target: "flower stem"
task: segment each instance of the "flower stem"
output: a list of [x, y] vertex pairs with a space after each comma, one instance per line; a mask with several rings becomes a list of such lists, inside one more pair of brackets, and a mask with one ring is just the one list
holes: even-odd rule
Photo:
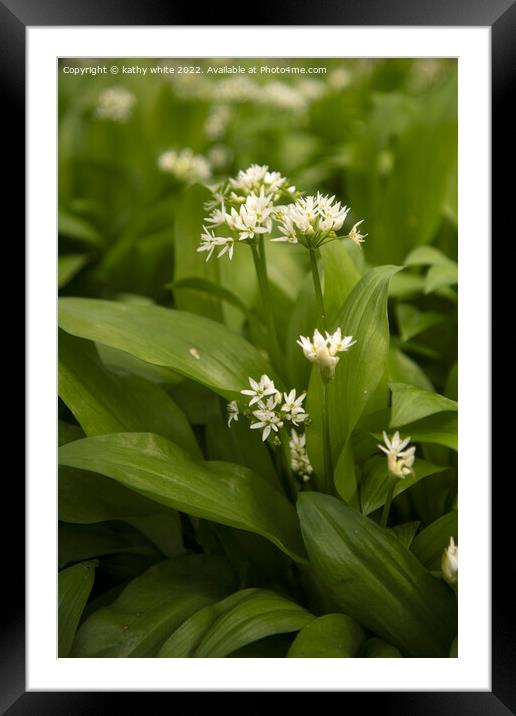
[[310, 255], [312, 274], [315, 291], [320, 308], [323, 330], [327, 331], [327, 322], [322, 289], [317, 261], [316, 250], [311, 248], [309, 251]]
[[381, 526], [386, 528], [387, 524], [392, 501], [395, 484], [395, 478], [389, 476], [390, 484], [388, 490], [387, 497], [382, 514], [381, 521]]
[[264, 318], [266, 323], [268, 336], [269, 354], [271, 361], [277, 372], [281, 375], [282, 358], [273, 317], [266, 263], [265, 252], [263, 244], [263, 237], [258, 238], [258, 246], [254, 241], [250, 244], [252, 251], [253, 259], [257, 276], [262, 302]]
[[324, 471], [324, 491], [328, 494], [333, 494], [333, 472], [331, 446], [329, 416], [328, 383], [324, 381], [324, 398], [322, 408], [323, 436]]

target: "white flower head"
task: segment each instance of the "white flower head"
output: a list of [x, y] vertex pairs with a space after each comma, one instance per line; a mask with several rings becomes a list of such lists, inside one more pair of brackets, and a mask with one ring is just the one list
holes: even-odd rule
[[292, 428], [290, 435], [289, 444], [291, 469], [302, 478], [304, 482], [308, 481], [313, 471], [312, 465], [310, 463], [306, 449], [306, 438], [305, 434], [299, 434]]
[[231, 260], [233, 253], [234, 240], [232, 238], [215, 236], [214, 231], [203, 226], [204, 232], [201, 236], [201, 243], [197, 249], [197, 252], [207, 252], [206, 262], [210, 259], [214, 251], [217, 247], [221, 247], [221, 251], [217, 254], [218, 258], [227, 252]]
[[281, 407], [281, 411], [285, 418], [297, 426], [308, 418], [308, 414], [306, 413], [302, 404], [306, 396], [304, 391], [300, 396], [296, 397], [296, 389], [292, 389], [289, 393], [283, 393], [283, 402]]
[[341, 229], [349, 211], [348, 207], [335, 200], [335, 196], [329, 196], [319, 193], [315, 196], [301, 197], [296, 201], [281, 208], [278, 214], [280, 236], [272, 240], [277, 241], [284, 241], [292, 243], [300, 243], [309, 248], [317, 248], [327, 241], [337, 237], [337, 232]]
[[277, 433], [284, 424], [276, 408], [281, 397], [280, 393], [275, 393], [273, 396], [268, 398], [266, 402], [258, 401], [259, 408], [252, 413], [257, 420], [250, 425], [250, 429], [262, 429], [262, 441], [265, 441], [273, 431]]
[[326, 383], [334, 377], [335, 368], [340, 359], [338, 353], [344, 352], [348, 351], [350, 347], [356, 343], [351, 336], [342, 336], [340, 327], [332, 334], [326, 332], [325, 337], [316, 328], [311, 341], [308, 337], [300, 336], [297, 342], [303, 350], [305, 356], [308, 360], [317, 364], [323, 379]]
[[365, 238], [369, 234], [361, 234], [357, 227], [362, 224], [364, 220], [360, 220], [360, 221], [354, 224], [347, 237], [352, 240], [355, 244], [359, 245], [365, 242]]
[[253, 378], [249, 377], [249, 383], [252, 388], [239, 391], [244, 395], [250, 396], [249, 406], [250, 406], [261, 401], [265, 398], [271, 396], [281, 395], [274, 386], [274, 382], [266, 375], [264, 373], [261, 377], [259, 382], [255, 381]]
[[130, 118], [136, 98], [132, 93], [123, 87], [113, 87], [103, 91], [98, 97], [97, 106], [95, 110], [95, 117], [102, 119], [106, 119], [118, 122], [125, 122]]
[[458, 585], [458, 545], [455, 544], [453, 536], [451, 536], [450, 539], [449, 546], [444, 550], [441, 563], [441, 568], [443, 577], [450, 587], [456, 590]]
[[387, 458], [388, 471], [392, 476], [402, 479], [414, 473], [413, 467], [415, 460], [415, 452], [416, 448], [414, 446], [407, 448], [410, 441], [410, 437], [402, 440], [398, 431], [390, 439], [385, 431], [383, 431], [384, 445], [378, 444], [378, 447], [386, 454]]
[[230, 427], [232, 421], [238, 422], [239, 412], [239, 407], [237, 401], [232, 401], [227, 404], [228, 420], [228, 427]]
[[211, 169], [209, 163], [204, 156], [194, 154], [191, 149], [185, 148], [178, 152], [175, 150], [169, 150], [162, 153], [158, 158], [158, 165], [161, 171], [171, 174], [178, 182], [190, 183], [207, 181], [211, 176]]

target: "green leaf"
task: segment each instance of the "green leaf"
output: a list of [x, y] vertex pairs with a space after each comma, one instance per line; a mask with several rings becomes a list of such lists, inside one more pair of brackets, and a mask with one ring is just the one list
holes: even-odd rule
[[243, 592], [236, 603], [232, 601], [229, 609], [222, 608], [220, 616], [209, 626], [195, 650], [195, 656], [199, 658], [221, 658], [251, 643], [272, 635], [297, 631], [313, 620], [314, 616], [297, 604], [269, 590], [257, 589], [248, 589]]
[[449, 544], [451, 535], [458, 544], [458, 514], [456, 509], [445, 514], [422, 530], [415, 538], [411, 546], [412, 551], [426, 568], [433, 571], [440, 570], [443, 551]]
[[264, 372], [272, 377], [272, 371], [268, 363], [259, 351], [242, 338], [220, 324], [198, 315], [156, 306], [137, 305], [91, 299], [73, 298], [62, 298], [59, 303], [59, 321], [61, 328], [74, 335], [96, 341], [127, 352], [149, 363], [170, 368], [202, 384], [229, 399], [234, 399], [248, 382], [248, 377], [260, 377]]
[[359, 281], [360, 275], [348, 252], [343, 241], [338, 240], [323, 245], [320, 250], [324, 271], [324, 304], [329, 324], [333, 323], [337, 317], [340, 310], [355, 284]]
[[380, 508], [385, 504], [392, 479], [396, 480], [393, 496], [394, 498], [424, 478], [437, 473], [444, 471], [446, 467], [435, 465], [417, 457], [414, 466], [414, 474], [401, 479], [394, 478], [387, 473], [387, 465], [385, 456], [379, 455], [371, 458], [364, 464], [364, 475], [360, 483], [360, 501], [363, 514], [367, 515]]
[[413, 540], [418, 528], [420, 524], [420, 521], [412, 521], [397, 525], [391, 528], [392, 532], [408, 550]]
[[176, 280], [166, 286], [171, 288], [176, 292], [180, 289], [188, 289], [213, 296], [227, 302], [237, 308], [246, 315], [250, 312], [247, 306], [231, 291], [210, 280], [198, 277], [190, 277]]
[[421, 311], [409, 304], [399, 304], [396, 309], [398, 325], [399, 325], [401, 340], [405, 342], [431, 328], [444, 322], [445, 318], [442, 314], [430, 311]]
[[96, 229], [86, 220], [79, 216], [60, 210], [58, 218], [59, 230], [59, 234], [71, 239], [96, 247], [102, 244], [102, 238]]
[[454, 262], [448, 262], [450, 263], [436, 265], [432, 266], [427, 273], [425, 283], [425, 293], [428, 294], [443, 288], [455, 285], [458, 283], [458, 265]]
[[406, 425], [437, 413], [450, 411], [457, 412], [458, 408], [457, 402], [436, 393], [420, 389], [414, 386], [400, 383], [391, 383], [389, 386], [392, 392], [392, 409], [391, 414], [390, 427], [396, 427]]
[[268, 539], [294, 559], [303, 559], [303, 549], [296, 514], [290, 503], [263, 478], [244, 467], [228, 463], [193, 461], [181, 448], [160, 436], [146, 433], [120, 433], [89, 438], [65, 445], [59, 451], [60, 464], [106, 475], [148, 498], [192, 515], [260, 534]]
[[301, 494], [297, 502], [303, 536], [311, 564], [328, 591], [343, 611], [379, 636], [409, 655], [417, 657], [438, 657], [446, 655], [456, 631], [456, 604], [452, 594], [444, 585], [429, 574], [411, 552], [406, 549], [395, 536], [349, 506], [332, 497], [312, 492]]
[[420, 246], [415, 248], [409, 253], [404, 262], [406, 266], [420, 266], [431, 265], [429, 266], [446, 264], [450, 263], [450, 259], [440, 250], [432, 246]]
[[[65, 522], [83, 524], [112, 520], [121, 520], [144, 517], [163, 513], [174, 514], [173, 510], [143, 496], [104, 476], [81, 470], [59, 466], [59, 488], [58, 493], [59, 519]], [[78, 440], [68, 445], [76, 445], [84, 441]]]
[[199, 609], [224, 597], [234, 587], [234, 576], [226, 561], [222, 557], [201, 555], [190, 555], [162, 562], [152, 567], [132, 581], [112, 604], [93, 613], [84, 623], [78, 631], [72, 653], [73, 657], [155, 657], [168, 635]]
[[59, 566], [63, 567], [72, 562], [76, 562], [106, 555], [126, 553], [137, 554], [157, 561], [163, 557], [151, 542], [144, 537], [138, 530], [121, 522], [108, 522], [91, 525], [69, 524], [60, 524], [58, 530], [58, 544]]
[[288, 657], [295, 658], [351, 658], [357, 656], [365, 637], [363, 630], [351, 617], [343, 614], [328, 614], [312, 621], [299, 632], [288, 653]]
[[[349, 351], [342, 355], [336, 368], [335, 379], [328, 385], [330, 425], [333, 460], [335, 464], [347, 440], [378, 386], [386, 370], [389, 350], [389, 330], [387, 314], [387, 303], [389, 280], [400, 268], [393, 266], [381, 266], [368, 272], [353, 288], [337, 318], [335, 325], [340, 326], [344, 335], [351, 335], [356, 342]], [[322, 413], [323, 385], [316, 366], [312, 372], [307, 398], [307, 409], [313, 421], [307, 429], [307, 446], [310, 459], [316, 473], [322, 474], [323, 466]], [[339, 479], [336, 490], [346, 499], [355, 492], [356, 486]]]
[[203, 228], [203, 221], [206, 213], [202, 205], [211, 198], [211, 192], [205, 187], [197, 184], [185, 189], [182, 194], [176, 212], [174, 224], [174, 302], [178, 309], [189, 311], [217, 320], [222, 320], [221, 296], [212, 292], [200, 291], [198, 286], [180, 285], [184, 279], [196, 279], [214, 284], [217, 279], [218, 267], [216, 257], [211, 261], [206, 261], [206, 254], [197, 252]]
[[80, 270], [88, 261], [88, 254], [71, 254], [58, 257], [58, 288], [63, 288]]
[[[457, 413], [453, 412], [441, 412], [406, 425], [403, 428], [404, 433], [411, 436], [411, 442], [431, 443], [448, 447], [456, 451], [458, 450], [458, 422]], [[382, 436], [378, 436], [380, 440]]]
[[94, 582], [94, 569], [97, 563], [96, 561], [89, 561], [80, 563], [61, 571], [58, 577], [58, 654], [60, 658], [69, 656], [80, 618], [89, 596]]
[[366, 641], [362, 650], [361, 656], [364, 658], [401, 658], [402, 655], [398, 649], [382, 640], [375, 637]]
[[168, 395], [156, 385], [138, 376], [130, 375], [118, 376], [102, 365], [93, 344], [61, 331], [59, 335], [59, 395], [70, 409], [88, 436], [127, 431], [140, 432], [144, 431], [155, 432], [175, 442], [195, 457], [201, 457], [201, 452], [185, 416]]
[[395, 346], [391, 345], [389, 352], [389, 377], [392, 382], [396, 382], [409, 384], [427, 391], [433, 390], [432, 384], [420, 366]]

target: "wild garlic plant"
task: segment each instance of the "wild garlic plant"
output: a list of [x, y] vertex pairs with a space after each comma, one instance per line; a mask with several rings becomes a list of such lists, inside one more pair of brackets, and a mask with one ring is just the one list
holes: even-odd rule
[[[289, 480], [286, 486], [291, 496], [295, 496], [298, 486], [291, 478], [292, 473], [296, 473], [302, 481], [307, 482], [313, 470], [310, 464], [305, 447], [305, 435], [295, 431], [301, 426], [309, 423], [310, 418], [303, 405], [306, 395], [305, 391], [298, 396], [295, 387], [287, 392], [281, 392], [276, 388], [272, 379], [264, 373], [258, 381], [249, 376], [249, 388], [244, 388], [239, 392], [247, 399], [247, 405], [241, 410], [237, 401], [231, 401], [227, 406], [229, 428], [233, 421], [238, 421], [241, 412], [250, 422], [250, 430], [262, 430], [262, 442], [268, 441], [273, 448], [281, 448], [286, 458], [286, 470]], [[287, 425], [292, 426], [289, 435]]]
[[[283, 360], [272, 313], [269, 309], [271, 298], [264, 241], [267, 236], [270, 241], [301, 245], [309, 252], [312, 277], [320, 314], [320, 324], [325, 332], [324, 337], [316, 327], [312, 339], [300, 336], [298, 342], [308, 360], [318, 365], [320, 375], [324, 385], [323, 427], [325, 472], [324, 480], [327, 492], [332, 492], [333, 471], [331, 451], [328, 399], [328, 383], [333, 379], [340, 353], [346, 352], [355, 342], [351, 336], [342, 336], [340, 326], [331, 334], [327, 331], [327, 319], [318, 262], [318, 251], [325, 243], [346, 238], [360, 246], [366, 237], [358, 229], [364, 220], [356, 222], [348, 233], [339, 234], [342, 230], [350, 209], [336, 198], [319, 192], [315, 195], [305, 196], [282, 175], [277, 171], [270, 171], [267, 165], [254, 164], [226, 181], [211, 187], [212, 199], [204, 205], [209, 214], [205, 219], [198, 252], [207, 253], [206, 262], [216, 253], [217, 259], [226, 255], [231, 261], [236, 247], [246, 245], [251, 248], [262, 304], [264, 318], [267, 325], [269, 354], [273, 366], [282, 376]], [[256, 421], [251, 427], [264, 427], [265, 440], [271, 431], [278, 433], [283, 423], [278, 414], [276, 393], [272, 392], [264, 404], [262, 395]], [[230, 405], [229, 421], [238, 419], [233, 401]]]

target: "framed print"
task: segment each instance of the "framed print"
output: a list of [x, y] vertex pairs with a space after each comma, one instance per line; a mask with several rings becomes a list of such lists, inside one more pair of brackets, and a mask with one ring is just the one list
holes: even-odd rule
[[[491, 196], [491, 131], [496, 159], [513, 141], [503, 107], [514, 70], [514, 7], [508, 2], [489, 12], [475, 3], [455, 17], [423, 4], [414, 17], [398, 3], [389, 18], [377, 3], [350, 11], [325, 8], [316, 22], [301, 10], [295, 27], [277, 12], [268, 25], [190, 25], [188, 14], [135, 4], [130, 15], [111, 8], [3, 4], [6, 80], [14, 108], [21, 107], [25, 69], [27, 148], [27, 369], [26, 612], [22, 619], [20, 592], [13, 588], [13, 615], [1, 633], [6, 672], [2, 708], [13, 714], [33, 710], [96, 712], [118, 695], [91, 692], [201, 692], [346, 691], [346, 698], [374, 698], [401, 713], [487, 710], [501, 714], [514, 707], [510, 612], [497, 586], [497, 559], [491, 560], [491, 472], [490, 417], [490, 306], [491, 216], [502, 216], [506, 186]], [[10, 534], [13, 575], [20, 574], [22, 530]], [[506, 503], [493, 521], [493, 544], [502, 545]], [[13, 180], [13, 209], [24, 191]], [[461, 542], [461, 586], [458, 590], [458, 533]], [[10, 135], [22, 142], [19, 118]], [[13, 487], [13, 506], [24, 503]]]

